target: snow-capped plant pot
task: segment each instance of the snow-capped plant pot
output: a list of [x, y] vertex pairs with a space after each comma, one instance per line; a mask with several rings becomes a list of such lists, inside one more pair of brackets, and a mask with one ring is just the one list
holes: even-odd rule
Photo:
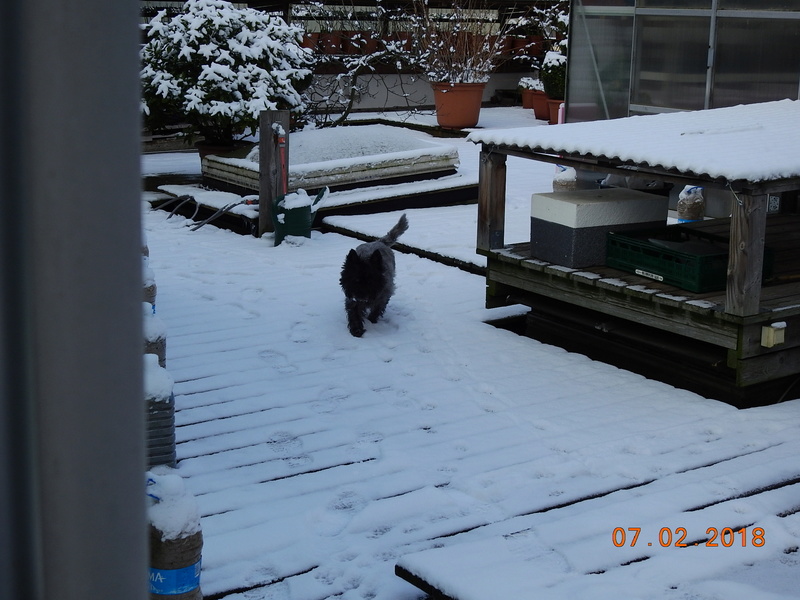
[[[483, 88], [499, 65], [511, 57], [504, 51], [509, 35], [527, 20], [523, 18], [506, 20], [500, 23], [490, 23], [481, 17], [486, 8], [480, 0], [455, 1], [444, 17], [432, 10], [424, 0], [416, 0], [413, 4], [414, 13], [409, 16], [413, 62], [419, 67], [433, 88], [439, 125], [446, 128], [474, 127], [477, 123]], [[463, 117], [457, 116], [464, 101], [469, 102]], [[441, 106], [448, 112], [440, 117]]]
[[440, 127], [450, 129], [461, 129], [475, 127], [479, 120], [483, 94], [486, 84], [482, 83], [432, 83], [435, 101], [437, 122]]
[[550, 124], [557, 123], [558, 104], [564, 101], [566, 89], [567, 57], [557, 50], [547, 52], [540, 68], [540, 78], [544, 86], [544, 90], [551, 102], [550, 115]]
[[278, 246], [287, 236], [293, 236], [310, 238], [315, 214], [319, 204], [328, 193], [328, 188], [324, 188], [313, 199], [302, 189], [284, 196], [280, 196], [275, 199], [272, 212], [274, 232], [274, 245]]
[[150, 546], [150, 568], [149, 579], [151, 600], [202, 600], [203, 596], [200, 585], [203, 539], [199, 513], [195, 499], [187, 490], [180, 475], [165, 467], [157, 467], [146, 473]]
[[549, 120], [550, 115], [547, 100], [547, 96], [544, 90], [544, 86], [540, 79], [533, 77], [524, 77], [520, 79], [519, 86], [522, 94], [523, 108], [533, 109], [536, 118], [542, 120]]
[[152, 467], [160, 465], [175, 466], [176, 458], [174, 413], [175, 402], [173, 392], [174, 381], [168, 372], [158, 364], [158, 356], [154, 354], [144, 354], [144, 374], [145, 400], [147, 415], [147, 440], [148, 466]]

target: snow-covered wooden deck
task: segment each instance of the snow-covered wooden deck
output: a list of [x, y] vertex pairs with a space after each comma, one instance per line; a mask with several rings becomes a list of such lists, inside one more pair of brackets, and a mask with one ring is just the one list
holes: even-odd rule
[[[397, 565], [427, 592], [461, 600], [506, 598], [709, 597], [725, 584], [740, 594], [757, 589], [783, 599], [796, 597], [797, 552], [800, 535], [800, 425], [797, 402], [741, 411], [488, 326], [482, 321], [498, 313], [482, 309], [484, 279], [413, 256], [398, 255], [398, 290], [385, 319], [359, 340], [347, 334], [337, 281], [341, 259], [354, 242], [339, 235], [318, 235], [306, 242], [272, 248], [266, 242], [208, 228], [193, 232], [155, 211], [147, 221], [150, 260], [158, 285], [157, 311], [168, 327], [167, 368], [175, 380], [179, 471], [200, 506], [204, 536], [202, 587], [206, 598], [344, 599], [409, 600], [421, 592], [394, 574]], [[736, 547], [704, 547], [708, 528], [748, 529], [735, 535]], [[684, 526], [690, 548], [660, 548], [659, 532], [667, 527], [675, 542]], [[620, 548], [613, 544], [618, 527], [628, 536]], [[642, 528], [635, 547], [630, 528]], [[756, 527], [765, 530], [761, 546]]]
[[[399, 562], [396, 573], [437, 599], [477, 600], [501, 597], [520, 600], [585, 598], [576, 592], [587, 585], [584, 579], [591, 579], [598, 598], [657, 597], [659, 592], [684, 590], [686, 583], [696, 579], [711, 563], [715, 572], [729, 575], [749, 569], [753, 587], [753, 597], [764, 591], [762, 559], [778, 547], [788, 557], [799, 551], [794, 540], [770, 535], [771, 523], [787, 520], [798, 523], [800, 479], [793, 455], [799, 449], [794, 445], [775, 444], [743, 451], [709, 439], [713, 450], [702, 459], [687, 448], [672, 448], [661, 458], [671, 464], [652, 480], [596, 490], [591, 496], [543, 501], [537, 509], [488, 527], [471, 541], [405, 556]], [[755, 503], [775, 517], [756, 522], [743, 505]], [[676, 490], [684, 491], [683, 501], [674, 502]], [[767, 473], [763, 467], [765, 459], [771, 466]], [[797, 592], [786, 588], [787, 597]], [[734, 482], [736, 489], [725, 487]]]

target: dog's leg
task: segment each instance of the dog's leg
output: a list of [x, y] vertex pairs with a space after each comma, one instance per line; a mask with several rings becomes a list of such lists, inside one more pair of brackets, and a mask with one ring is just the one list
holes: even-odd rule
[[363, 323], [363, 309], [362, 304], [355, 300], [348, 297], [345, 302], [345, 306], [347, 317], [349, 332], [356, 337], [361, 337], [365, 330]]
[[367, 316], [370, 322], [376, 323], [378, 320], [384, 313], [390, 299], [390, 294], [386, 294], [386, 295], [377, 299], [371, 306]]

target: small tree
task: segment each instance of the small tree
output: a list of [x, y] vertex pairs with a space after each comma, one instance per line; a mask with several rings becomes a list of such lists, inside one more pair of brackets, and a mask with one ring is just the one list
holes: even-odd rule
[[262, 110], [288, 109], [298, 113], [304, 109], [303, 91], [311, 81], [312, 54], [300, 47], [303, 30], [286, 24], [282, 19], [251, 9], [239, 9], [224, 0], [188, 0], [179, 15], [170, 18], [163, 10], [147, 24], [148, 40], [141, 52], [142, 107], [146, 125], [155, 130], [161, 128], [171, 115], [178, 115], [209, 143], [230, 146], [238, 137], [257, 130], [259, 114]]
[[567, 57], [557, 49], [547, 52], [540, 68], [540, 78], [543, 84], [545, 93], [552, 99], [557, 100], [561, 100], [565, 99], [566, 85]]
[[[400, 35], [411, 33], [400, 24], [408, 19], [407, 13], [399, 6], [386, 7], [381, 0], [377, 0], [374, 6], [353, 5], [353, 0], [344, 0], [337, 4], [324, 4], [314, 1], [292, 5], [293, 14], [299, 22], [317, 32], [341, 32], [344, 49], [352, 46], [355, 50], [332, 53], [321, 47], [315, 57], [318, 74], [306, 93], [309, 109], [307, 116], [318, 127], [331, 127], [345, 123], [358, 102], [363, 98], [372, 97], [380, 93], [395, 96], [411, 107], [410, 95], [405, 88], [401, 73], [406, 72], [411, 80], [416, 78], [409, 67], [416, 66], [407, 43]], [[390, 82], [386, 75], [398, 75]]]
[[530, 23], [529, 18], [524, 15], [503, 21], [494, 20], [495, 16], [482, 0], [455, 0], [447, 9], [434, 12], [425, 0], [413, 0], [414, 14], [410, 15], [414, 46], [416, 53], [415, 62], [420, 65], [429, 81], [439, 83], [486, 83], [499, 65], [510, 58], [505, 52], [507, 37]]

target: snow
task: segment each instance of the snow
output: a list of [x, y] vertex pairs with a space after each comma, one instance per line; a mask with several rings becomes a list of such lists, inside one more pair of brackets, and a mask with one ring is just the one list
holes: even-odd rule
[[[319, 168], [321, 162], [331, 169], [348, 167], [355, 163], [354, 159], [382, 162], [386, 160], [386, 155], [416, 158], [449, 154], [452, 146], [429, 136], [419, 136], [413, 132], [382, 124], [368, 124], [355, 127], [346, 126], [324, 129], [311, 128], [291, 133], [289, 140], [289, 163], [293, 170]], [[256, 146], [245, 159], [225, 159], [233, 164], [259, 163], [259, 150]]]
[[173, 391], [174, 383], [173, 377], [168, 370], [159, 366], [158, 361], [158, 356], [154, 354], [145, 354], [143, 358], [144, 360], [144, 385], [145, 399], [160, 402], [169, 400]]
[[150, 342], [165, 338], [167, 333], [166, 326], [162, 319], [155, 315], [155, 310], [152, 304], [145, 302], [143, 304], [143, 319], [144, 339]]
[[155, 284], [155, 277], [154, 273], [149, 265], [149, 257], [143, 255], [142, 259], [143, 263], [143, 270], [142, 275], [143, 279], [143, 283], [145, 287]]
[[569, 153], [614, 158], [622, 161], [735, 181], [759, 182], [800, 176], [800, 139], [791, 133], [800, 127], [800, 100], [782, 100], [771, 102], [701, 111], [658, 114], [584, 123], [570, 123], [552, 127], [519, 128], [473, 132], [470, 136], [472, 142], [536, 148], [565, 154]]
[[377, 124], [354, 127], [340, 127], [329, 130], [311, 130], [294, 133], [290, 137], [290, 152], [289, 161], [290, 165], [310, 165], [322, 162], [334, 162], [334, 167], [338, 167], [338, 162], [364, 156], [365, 148], [369, 150], [369, 155], [379, 159], [381, 155], [397, 153], [406, 156], [445, 154], [450, 146], [427, 136], [422, 137], [395, 127]]
[[146, 488], [148, 500], [147, 514], [149, 523], [161, 532], [161, 540], [174, 540], [184, 538], [201, 530], [200, 516], [197, 504], [191, 493], [187, 490], [183, 479], [176, 470], [163, 466], [159, 466], [146, 473]]
[[[488, 325], [484, 321], [524, 313], [523, 307], [484, 309], [484, 279], [410, 254], [397, 253], [397, 289], [383, 320], [369, 326], [362, 339], [348, 335], [338, 276], [346, 253], [360, 242], [340, 235], [313, 232], [311, 239], [291, 238], [274, 248], [270, 234], [259, 240], [206, 226], [191, 232], [187, 220], [144, 208], [144, 225], [158, 289], [158, 314], [169, 329], [167, 368], [174, 381], [178, 446], [178, 473], [197, 503], [204, 537], [202, 587], [207, 596], [240, 589], [226, 598], [301, 600], [413, 600], [422, 592], [394, 575], [398, 562], [463, 600], [519, 599], [782, 600], [800, 597], [798, 483], [770, 489], [775, 482], [798, 479], [800, 403], [795, 389], [781, 405], [741, 410]], [[400, 242], [475, 263], [476, 206], [406, 210], [410, 225]], [[528, 233], [530, 194], [551, 191], [555, 167], [511, 157], [508, 162], [507, 241], [522, 241]], [[765, 546], [663, 548], [657, 543], [660, 529], [686, 527], [689, 541], [704, 539], [708, 527], [746, 526], [749, 543], [757, 526], [765, 530]], [[351, 229], [382, 236], [397, 220], [398, 213], [334, 218]], [[192, 170], [179, 163], [198, 159], [188, 154], [143, 156], [146, 173]], [[482, 136], [494, 136], [488, 128], [527, 118], [527, 112], [482, 110]], [[462, 172], [477, 173], [479, 147], [467, 140], [447, 140], [458, 147]], [[642, 528], [639, 545], [613, 546], [614, 528]]]
[[311, 207], [314, 200], [305, 190], [300, 189], [295, 192], [286, 195], [284, 199], [278, 205], [287, 210], [295, 209], [296, 208]]

